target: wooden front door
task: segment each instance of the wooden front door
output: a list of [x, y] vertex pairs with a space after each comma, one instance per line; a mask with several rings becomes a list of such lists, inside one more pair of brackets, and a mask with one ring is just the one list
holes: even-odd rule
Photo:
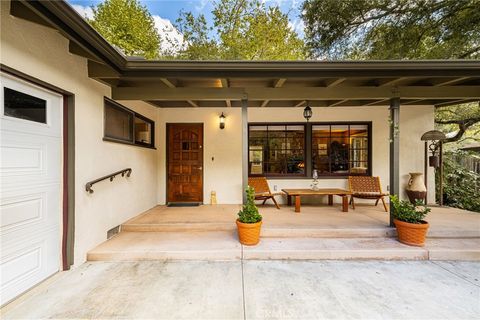
[[203, 124], [167, 124], [168, 139], [167, 148], [168, 159], [167, 172], [167, 202], [203, 202]]

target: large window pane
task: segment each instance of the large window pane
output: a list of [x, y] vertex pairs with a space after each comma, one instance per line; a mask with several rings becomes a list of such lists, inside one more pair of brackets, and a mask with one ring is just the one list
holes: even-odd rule
[[4, 114], [8, 116], [40, 123], [47, 123], [47, 105], [46, 100], [35, 97], [9, 88], [4, 87]]
[[368, 166], [369, 162], [368, 146], [369, 140], [369, 128], [367, 124], [336, 124], [332, 123], [327, 125], [312, 125], [312, 163], [313, 169], [316, 169], [319, 175], [331, 175], [368, 174], [369, 170]]
[[118, 106], [108, 101], [105, 104], [105, 137], [128, 142], [133, 142], [133, 113]]
[[135, 116], [135, 143], [138, 144], [148, 146], [152, 146], [153, 148], [153, 121], [142, 118], [138, 116]]
[[253, 175], [268, 175], [272, 176], [293, 175], [305, 175], [305, 127], [302, 125], [251, 125], [249, 128], [249, 173]]

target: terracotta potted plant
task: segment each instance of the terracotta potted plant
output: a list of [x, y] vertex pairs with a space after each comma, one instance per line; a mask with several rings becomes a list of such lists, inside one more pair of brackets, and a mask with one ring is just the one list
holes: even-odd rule
[[426, 207], [419, 201], [413, 204], [405, 200], [399, 200], [398, 196], [394, 195], [389, 197], [393, 206], [394, 223], [396, 227], [399, 241], [405, 244], [415, 246], [424, 246], [426, 236], [429, 226], [428, 222], [423, 220], [427, 214], [432, 210]]
[[255, 196], [254, 190], [252, 187], [248, 186], [246, 190], [247, 198], [247, 202], [238, 213], [238, 218], [236, 221], [240, 243], [247, 245], [254, 245], [258, 244], [260, 237], [260, 233], [262, 221], [262, 217], [259, 212], [254, 202]]

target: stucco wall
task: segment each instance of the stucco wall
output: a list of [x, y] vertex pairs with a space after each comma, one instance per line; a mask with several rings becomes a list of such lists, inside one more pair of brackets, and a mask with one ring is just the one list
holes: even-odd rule
[[[68, 40], [54, 30], [9, 16], [9, 1], [1, 1], [1, 63], [75, 94], [75, 128], [76, 132], [75, 145], [76, 150], [75, 165], [75, 265], [81, 264], [86, 258], [86, 252], [105, 240], [108, 230], [143, 211], [157, 204], [157, 183], [156, 179], [157, 165], [157, 154], [156, 150], [106, 142], [102, 142], [103, 132], [103, 96], [110, 96], [110, 88], [94, 80], [88, 78], [86, 59], [68, 53]], [[106, 181], [94, 186], [95, 194], [87, 194], [84, 189], [85, 183], [91, 180], [129, 166], [134, 170], [130, 179], [118, 178], [112, 183]], [[156, 120], [157, 109], [142, 102], [127, 104], [133, 109], [146, 116]]]
[[[165, 146], [166, 138], [166, 123], [174, 123], [191, 122], [204, 123], [204, 202], [209, 203], [211, 190], [216, 190], [218, 203], [241, 203], [241, 173], [241, 110], [236, 108], [184, 108], [180, 109], [158, 109], [158, 155], [159, 159], [158, 180], [158, 203], [165, 204], [166, 198], [166, 150]], [[319, 121], [372, 121], [372, 174], [380, 177], [383, 190], [389, 190], [389, 111], [387, 106], [358, 108], [360, 107], [313, 108], [312, 122]], [[402, 196], [405, 197], [404, 188], [408, 182], [409, 172], [423, 172], [423, 144], [419, 139], [424, 132], [433, 129], [433, 106], [402, 106], [400, 117], [400, 172]], [[302, 109], [274, 108], [250, 108], [248, 112], [249, 122], [304, 122]], [[269, 183], [272, 190], [286, 188], [309, 188], [312, 179], [270, 179]], [[347, 179], [320, 179], [320, 187], [332, 187], [347, 188]], [[434, 202], [434, 187], [433, 170], [429, 174], [429, 184], [431, 191], [429, 195], [429, 201]], [[227, 116], [225, 130], [219, 130], [219, 116], [223, 111]], [[284, 199], [278, 198], [283, 203]]]

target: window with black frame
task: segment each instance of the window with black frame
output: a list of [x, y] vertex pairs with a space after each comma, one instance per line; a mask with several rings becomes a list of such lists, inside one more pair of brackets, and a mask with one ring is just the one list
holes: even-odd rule
[[105, 98], [104, 101], [104, 141], [116, 142], [154, 148], [154, 121], [151, 120], [135, 112], [112, 100]]
[[367, 175], [370, 173], [369, 134], [370, 131], [369, 124], [321, 124], [317, 125], [312, 125], [312, 165], [319, 175], [337, 175], [341, 176], [352, 175]]
[[269, 124], [267, 125], [249, 125], [249, 175], [256, 176], [305, 176], [305, 125], [298, 125]]

